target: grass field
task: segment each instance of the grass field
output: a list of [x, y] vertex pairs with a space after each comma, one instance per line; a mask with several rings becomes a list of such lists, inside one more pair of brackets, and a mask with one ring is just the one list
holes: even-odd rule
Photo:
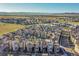
[[74, 25], [79, 25], [79, 22], [75, 22], [74, 20], [74, 22], [70, 21], [66, 21], [62, 19], [57, 21], [60, 23], [68, 23]]
[[0, 35], [2, 35], [6, 33], [15, 31], [19, 29], [24, 28], [24, 26], [19, 24], [14, 24], [4, 23], [0, 23]]
[[79, 25], [79, 22], [69, 22], [70, 24], [75, 25]]
[[63, 27], [65, 31], [66, 30], [71, 30], [71, 28], [67, 27]]

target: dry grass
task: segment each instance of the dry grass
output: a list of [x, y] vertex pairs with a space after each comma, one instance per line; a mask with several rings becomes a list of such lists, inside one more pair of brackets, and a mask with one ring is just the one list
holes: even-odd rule
[[79, 25], [79, 22], [72, 21], [74, 22], [70, 21], [66, 21], [62, 19], [60, 20], [56, 20], [60, 23], [68, 23], [74, 25]]
[[79, 22], [67, 22], [73, 25], [79, 25]]
[[0, 23], [0, 35], [2, 35], [6, 33], [15, 31], [19, 29], [24, 28], [24, 26], [23, 25], [15, 24], [2, 23]]

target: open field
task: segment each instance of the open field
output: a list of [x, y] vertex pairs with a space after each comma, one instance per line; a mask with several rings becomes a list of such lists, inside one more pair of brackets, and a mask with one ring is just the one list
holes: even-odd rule
[[24, 26], [19, 24], [14, 24], [4, 23], [0, 23], [0, 35], [10, 32], [12, 32], [22, 28], [24, 28]]
[[79, 25], [79, 22], [68, 22], [69, 24], [78, 25]]
[[60, 23], [68, 23], [74, 25], [79, 25], [79, 22], [71, 21], [66, 21], [62, 19], [60, 20], [56, 20]]

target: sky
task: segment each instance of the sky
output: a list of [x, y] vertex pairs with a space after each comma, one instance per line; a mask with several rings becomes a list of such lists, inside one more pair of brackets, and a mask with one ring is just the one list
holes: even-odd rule
[[79, 3], [0, 3], [0, 12], [35, 12], [48, 13], [68, 13], [66, 12], [73, 13], [79, 13]]

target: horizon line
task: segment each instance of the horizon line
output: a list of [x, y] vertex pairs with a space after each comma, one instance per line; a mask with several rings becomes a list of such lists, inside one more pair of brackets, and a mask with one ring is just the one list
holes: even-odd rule
[[[54, 12], [27, 12], [26, 10], [25, 12], [22, 11], [21, 12], [23, 12], [23, 13], [54, 13]], [[4, 13], [15, 13], [16, 12], [16, 13], [19, 13], [20, 11], [4, 11]], [[79, 12], [57, 12], [57, 13], [79, 13]], [[2, 12], [3, 13], [3, 11], [0, 11], [0, 13]], [[55, 13], [56, 13], [56, 12]]]

